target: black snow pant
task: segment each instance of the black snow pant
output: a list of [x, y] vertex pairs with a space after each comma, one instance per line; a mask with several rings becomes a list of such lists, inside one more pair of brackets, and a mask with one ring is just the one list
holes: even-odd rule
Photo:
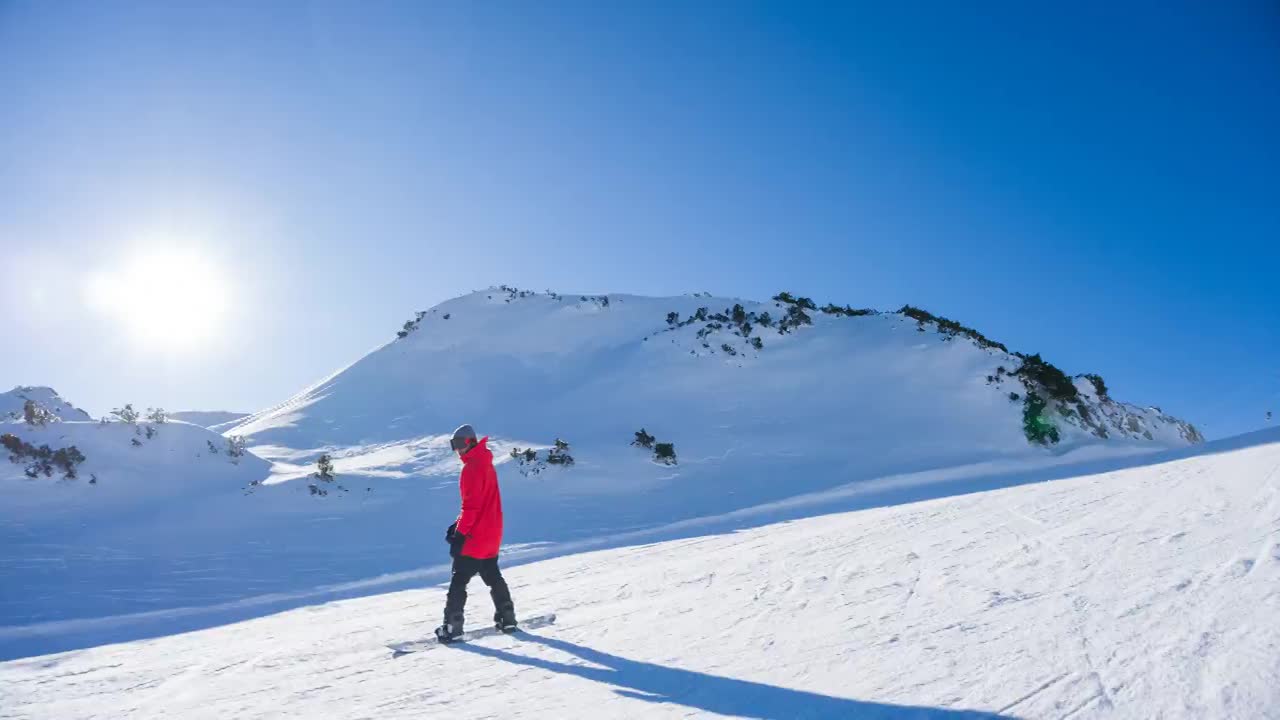
[[496, 613], [514, 612], [513, 605], [508, 587], [499, 569], [498, 558], [478, 559], [460, 555], [453, 560], [451, 581], [449, 586], [444, 614], [445, 622], [461, 622], [467, 598], [467, 585], [477, 573], [489, 588]]

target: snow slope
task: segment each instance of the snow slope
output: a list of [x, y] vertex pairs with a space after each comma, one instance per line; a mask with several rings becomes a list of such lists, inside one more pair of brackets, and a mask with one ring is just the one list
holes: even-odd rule
[[226, 426], [222, 429], [228, 429], [234, 426], [247, 417], [248, 413], [221, 411], [177, 411], [169, 414], [169, 418], [211, 429], [218, 430], [218, 426]]
[[154, 580], [166, 572], [165, 557], [199, 566], [202, 553], [221, 544], [227, 529], [234, 529], [236, 509], [226, 504], [242, 497], [246, 486], [269, 475], [269, 464], [249, 453], [237, 459], [226, 455], [226, 439], [201, 427], [175, 421], [159, 425], [87, 422], [57, 422], [41, 427], [18, 422], [0, 422], [0, 433], [11, 434], [32, 445], [56, 449], [74, 446], [86, 457], [72, 480], [60, 473], [30, 479], [24, 475], [25, 463], [14, 463], [0, 456], [0, 625], [54, 618], [101, 616], [190, 599], [188, 588], [199, 590], [204, 573], [167, 575], [163, 588]]
[[[786, 506], [799, 517], [825, 492], [846, 498], [850, 508], [960, 492], [993, 475], [1038, 478], [1038, 469], [1177, 447], [1199, 438], [1189, 426], [1161, 413], [1095, 397], [1091, 383], [1078, 379], [1082, 403], [1052, 411], [1062, 442], [1049, 447], [1030, 444], [1023, 432], [1022, 383], [1009, 375], [1022, 361], [1004, 351], [947, 335], [896, 313], [848, 317], [812, 312], [813, 323], [780, 335], [776, 324], [788, 311], [781, 303], [742, 303], [762, 347], [715, 318], [738, 301], [704, 297], [560, 296], [493, 290], [457, 298], [421, 315], [397, 339], [273, 409], [256, 414], [223, 435], [249, 435], [252, 451], [272, 466], [248, 458], [236, 468], [200, 455], [208, 442], [227, 442], [188, 425], [190, 444], [168, 465], [138, 464], [127, 437], [107, 455], [88, 451], [87, 469], [109, 456], [136, 486], [167, 489], [134, 509], [122, 501], [106, 512], [97, 503], [118, 486], [109, 467], [98, 487], [57, 485], [58, 512], [0, 502], [0, 631], [122, 615], [189, 613], [206, 606], [267, 609], [331, 596], [369, 592], [371, 577], [402, 588], [435, 576], [443, 562], [436, 538], [457, 513], [457, 459], [447, 448], [447, 434], [464, 421], [491, 435], [501, 462], [508, 553], [531, 558], [573, 552], [682, 522], [688, 532], [706, 518], [742, 510], [753, 524], [774, 518], [747, 510], [810, 496]], [[572, 468], [520, 466], [505, 453], [514, 447], [546, 449], [558, 436], [567, 440], [576, 463]], [[28, 637], [15, 653], [43, 652], [90, 642], [81, 630]], [[630, 441], [641, 427], [676, 447], [678, 465], [662, 465]], [[331, 485], [312, 479], [316, 458], [330, 452], [339, 478]], [[760, 328], [762, 312], [773, 314], [773, 328]]]
[[69, 421], [87, 421], [91, 419], [88, 413], [66, 401], [52, 388], [39, 386], [19, 386], [10, 391], [0, 394], [0, 421], [22, 419], [24, 406], [26, 400], [32, 400], [51, 412], [60, 420]]
[[[545, 717], [937, 717], [1280, 718], [1280, 459], [1280, 432], [1268, 431], [1109, 472], [972, 494], [581, 554], [507, 569], [520, 612], [558, 611], [558, 624], [521, 638], [500, 638], [393, 659], [383, 643], [422, 636], [437, 619], [444, 596], [440, 587], [337, 602], [187, 634], [0, 663], [0, 706], [12, 718]], [[471, 617], [479, 622], [488, 614], [484, 592], [472, 593]]]

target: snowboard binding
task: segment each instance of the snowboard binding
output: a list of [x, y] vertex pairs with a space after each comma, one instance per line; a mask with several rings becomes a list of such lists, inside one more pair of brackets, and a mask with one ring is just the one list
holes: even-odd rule
[[444, 644], [449, 644], [457, 641], [461, 639], [464, 632], [462, 619], [459, 617], [451, 620], [447, 621], [435, 629], [435, 635], [439, 643]]
[[518, 624], [513, 607], [508, 606], [494, 613], [494, 625], [497, 630], [505, 634], [509, 634], [518, 631]]

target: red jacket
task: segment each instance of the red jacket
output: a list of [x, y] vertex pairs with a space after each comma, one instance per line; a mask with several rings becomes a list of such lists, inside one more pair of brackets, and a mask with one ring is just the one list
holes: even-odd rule
[[456, 531], [467, 537], [460, 554], [477, 559], [486, 559], [498, 556], [503, 534], [503, 514], [496, 470], [493, 465], [493, 455], [486, 445], [489, 437], [485, 437], [462, 456], [463, 466], [460, 478], [461, 512], [457, 520]]

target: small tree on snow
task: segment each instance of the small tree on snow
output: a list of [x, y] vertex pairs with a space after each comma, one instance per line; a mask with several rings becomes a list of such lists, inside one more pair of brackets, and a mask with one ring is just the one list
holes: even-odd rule
[[672, 443], [657, 443], [654, 449], [655, 461], [668, 465], [673, 465], [677, 464], [676, 454]]
[[156, 424], [163, 424], [167, 422], [168, 416], [166, 412], [161, 408], [148, 408], [146, 417], [147, 421]]
[[243, 456], [246, 450], [246, 439], [242, 436], [232, 436], [227, 438], [227, 443], [226, 454], [231, 457], [237, 459]]
[[656, 438], [650, 434], [643, 428], [635, 433], [635, 439], [631, 444], [648, 449], [652, 449]]
[[547, 463], [565, 466], [570, 466], [574, 464], [574, 459], [569, 453], [569, 444], [561, 439], [557, 438], [552, 449], [548, 451]]
[[326, 453], [320, 456], [317, 461], [317, 472], [312, 475], [320, 480], [327, 482], [334, 482], [334, 477], [333, 466], [331, 456]]
[[24, 403], [23, 410], [23, 419], [28, 425], [39, 426], [45, 426], [46, 424], [57, 420], [56, 416], [50, 411], [31, 399], [27, 399]]
[[118, 421], [130, 424], [136, 424], [139, 418], [139, 413], [133, 408], [131, 404], [127, 404], [122, 408], [113, 409], [110, 414], [118, 419]]

